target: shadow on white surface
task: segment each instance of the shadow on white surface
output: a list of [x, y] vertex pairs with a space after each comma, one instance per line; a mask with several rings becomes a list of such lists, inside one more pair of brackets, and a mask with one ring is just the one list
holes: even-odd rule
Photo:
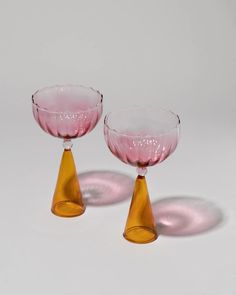
[[174, 197], [167, 197], [159, 200], [153, 203], [153, 212], [156, 219], [158, 231], [159, 235], [174, 236], [190, 236], [199, 234], [215, 229], [224, 222], [224, 216], [221, 210], [213, 203], [198, 197], [182, 196], [176, 196]]
[[89, 171], [78, 175], [81, 189], [85, 203], [90, 206], [102, 206], [115, 204], [124, 201], [132, 196], [134, 182], [133, 178], [127, 175], [123, 174], [119, 172], [112, 171], [108, 171], [104, 170], [105, 171]]

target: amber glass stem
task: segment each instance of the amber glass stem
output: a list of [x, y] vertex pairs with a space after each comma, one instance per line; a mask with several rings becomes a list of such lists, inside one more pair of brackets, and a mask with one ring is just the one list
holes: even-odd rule
[[82, 199], [82, 195], [80, 189], [78, 178], [74, 161], [73, 155], [71, 149], [73, 143], [69, 140], [64, 140], [63, 146], [64, 150], [61, 161], [57, 182], [53, 198], [52, 206], [51, 211], [56, 215], [62, 217], [72, 217], [80, 215], [84, 213], [85, 207]]
[[158, 236], [156, 227], [156, 223], [153, 215], [151, 203], [149, 197], [146, 181], [145, 175], [148, 169], [145, 168], [137, 168], [138, 175], [135, 182], [133, 195], [126, 224], [125, 229], [123, 236], [129, 241], [136, 243], [148, 243], [156, 240]]

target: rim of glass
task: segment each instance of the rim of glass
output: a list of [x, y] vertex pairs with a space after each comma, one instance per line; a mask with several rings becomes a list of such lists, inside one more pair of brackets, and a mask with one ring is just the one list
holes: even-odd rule
[[[77, 114], [89, 112], [95, 109], [100, 105], [102, 104], [103, 100], [103, 95], [100, 91], [93, 88], [94, 87], [89, 87], [77, 84], [65, 84], [61, 85], [57, 84], [52, 86], [47, 86], [39, 89], [33, 93], [31, 98], [32, 102], [33, 105], [36, 106], [39, 110], [44, 111], [50, 113], [59, 114], [66, 113], [70, 113]], [[35, 100], [35, 96], [39, 93], [43, 91], [48, 90], [55, 88], [59, 88], [60, 87], [67, 87], [84, 88], [88, 90], [92, 90], [95, 93], [99, 95], [99, 98], [97, 104], [92, 107], [86, 110], [83, 110], [75, 112], [71, 112], [55, 111], [51, 111], [48, 109], [44, 107], [39, 106]]]
[[172, 127], [171, 127], [165, 132], [160, 132], [158, 135], [159, 136], [170, 133], [172, 130], [180, 127], [180, 120], [179, 115], [170, 110], [163, 108], [159, 107], [155, 107], [155, 108], [149, 105], [139, 106], [135, 105], [126, 108], [122, 108], [117, 111], [112, 111], [106, 114], [105, 118], [104, 119], [104, 125], [111, 131], [117, 134], [128, 137], [134, 137], [138, 138], [149, 137], [153, 137], [158, 136], [156, 135], [149, 135], [151, 134], [143, 135], [130, 135], [123, 132], [121, 132], [109, 126], [108, 120], [110, 116], [111, 115], [118, 112], [137, 109], [143, 109], [141, 108], [153, 110], [154, 109], [168, 113], [173, 115], [177, 120], [176, 124]]

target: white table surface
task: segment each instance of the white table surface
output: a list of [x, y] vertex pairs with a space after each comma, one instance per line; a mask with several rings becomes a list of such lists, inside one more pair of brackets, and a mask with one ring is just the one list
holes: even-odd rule
[[[236, 1], [215, 1], [211, 0], [189, 1], [123, 1], [25, 1], [2, 1], [0, 3], [0, 122], [1, 138], [0, 169], [1, 177], [0, 196], [1, 204], [0, 227], [0, 294], [6, 295], [15, 294], [33, 295], [44, 294], [70, 295], [79, 294], [143, 294], [234, 295], [236, 291], [236, 188], [235, 184], [236, 150], [236, 83]], [[132, 244], [123, 239], [122, 234], [129, 206], [132, 183], [136, 175], [135, 170], [119, 161], [110, 153], [103, 139], [102, 120], [91, 134], [74, 141], [73, 151], [78, 172], [81, 176], [81, 185], [90, 195], [86, 212], [83, 216], [71, 219], [58, 218], [49, 212], [62, 150], [61, 142], [41, 131], [34, 120], [31, 111], [31, 93], [45, 85], [77, 83], [98, 88], [104, 95], [104, 113], [125, 105], [148, 104], [172, 109], [180, 115], [182, 124], [181, 141], [175, 153], [159, 166], [151, 167], [147, 176], [150, 196], [160, 228], [160, 236], [154, 243], [143, 245]], [[114, 197], [111, 190], [115, 185], [121, 187], [121, 194]], [[95, 174], [98, 180], [95, 186], [86, 184]]]

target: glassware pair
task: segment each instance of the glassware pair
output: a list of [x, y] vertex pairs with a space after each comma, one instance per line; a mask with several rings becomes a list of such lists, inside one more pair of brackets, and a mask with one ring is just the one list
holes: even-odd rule
[[[104, 134], [106, 142], [111, 152], [122, 161], [127, 164], [137, 167], [137, 171], [138, 175], [135, 182], [133, 195], [127, 220], [124, 233], [124, 237], [131, 242], [140, 243], [146, 243], [154, 241], [158, 236], [157, 229], [149, 197], [145, 176], [148, 166], [152, 166], [165, 160], [175, 149], [178, 142], [180, 122], [178, 115], [170, 111], [148, 107], [132, 107], [110, 113], [105, 116], [104, 125]], [[36, 92], [32, 96], [32, 100], [33, 114], [35, 119], [44, 131], [56, 137], [62, 138], [64, 150], [62, 157], [56, 186], [53, 198], [51, 210], [55, 215], [63, 217], [71, 217], [78, 216], [84, 213], [85, 209], [72, 152], [72, 139], [83, 136], [89, 132], [94, 128], [101, 117], [103, 106], [103, 96], [99, 91], [82, 86], [72, 85], [63, 85], [44, 88]]]

